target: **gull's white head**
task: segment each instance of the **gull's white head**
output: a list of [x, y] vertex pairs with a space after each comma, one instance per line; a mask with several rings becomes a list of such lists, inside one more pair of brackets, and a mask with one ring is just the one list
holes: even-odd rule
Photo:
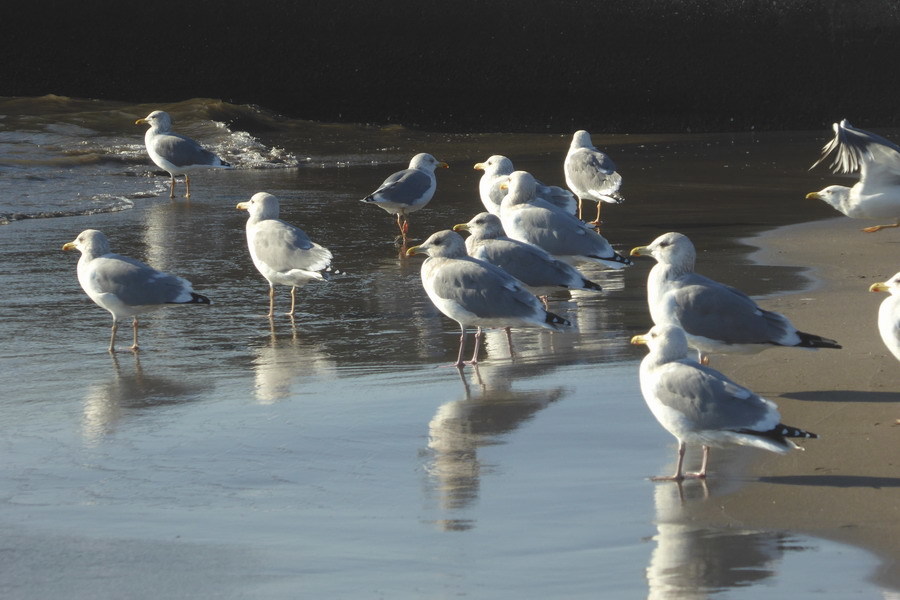
[[479, 170], [483, 170], [487, 176], [508, 175], [514, 171], [514, 167], [512, 161], [507, 157], [500, 155], [491, 155], [486, 161], [474, 164], [474, 169]]
[[897, 273], [890, 279], [884, 282], [879, 282], [872, 284], [869, 288], [869, 292], [887, 292], [894, 296], [900, 296], [900, 273]]
[[166, 132], [172, 130], [172, 121], [170, 115], [166, 112], [157, 110], [152, 112], [146, 117], [135, 121], [135, 124], [149, 124], [151, 128], [161, 132]]
[[487, 212], [482, 212], [473, 217], [468, 223], [455, 225], [453, 231], [469, 231], [473, 238], [478, 239], [496, 239], [504, 236], [505, 234], [500, 220], [497, 216]]
[[432, 174], [437, 168], [447, 168], [450, 166], [446, 163], [438, 160], [428, 153], [419, 153], [412, 158], [409, 164], [409, 168], [424, 171]]
[[423, 244], [409, 248], [407, 252], [408, 257], [418, 254], [425, 254], [430, 257], [443, 258], [458, 258], [467, 256], [467, 252], [463, 238], [456, 232], [449, 230], [444, 230], [431, 235]]
[[590, 133], [584, 130], [580, 130], [574, 133], [570, 146], [571, 149], [585, 148], [594, 149], [594, 146], [591, 139]]
[[631, 338], [631, 345], [646, 345], [651, 353], [661, 362], [668, 362], [688, 358], [691, 354], [686, 335], [683, 329], [674, 325], [656, 325], [648, 333]]
[[835, 185], [831, 185], [819, 191], [807, 194], [806, 198], [813, 200], [822, 200], [840, 212], [845, 212], [845, 206], [850, 194], [850, 188], [845, 186]]
[[258, 220], [273, 219], [277, 219], [280, 211], [280, 207], [278, 199], [270, 193], [260, 192], [253, 195], [249, 201], [237, 204], [236, 208], [239, 210], [245, 210], [249, 212], [250, 217]]
[[687, 271], [693, 271], [696, 258], [696, 251], [693, 244], [687, 236], [676, 232], [669, 232], [658, 237], [649, 245], [632, 248], [630, 256], [653, 256], [659, 263], [672, 265]]
[[509, 175], [507, 183], [501, 184], [501, 188], [508, 189], [508, 193], [503, 202], [503, 206], [527, 203], [533, 200], [536, 195], [536, 182], [533, 176], [529, 173], [525, 171], [516, 171]]
[[90, 257], [101, 256], [110, 252], [109, 241], [103, 233], [97, 230], [89, 229], [82, 232], [71, 242], [66, 243], [62, 247], [63, 251], [68, 251], [77, 249], [84, 255]]

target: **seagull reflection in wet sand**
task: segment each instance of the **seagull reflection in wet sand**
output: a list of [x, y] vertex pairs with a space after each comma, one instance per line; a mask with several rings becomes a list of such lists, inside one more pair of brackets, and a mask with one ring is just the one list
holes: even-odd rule
[[291, 317], [290, 334], [280, 338], [276, 332], [274, 322], [270, 319], [270, 330], [268, 344], [255, 349], [256, 355], [252, 362], [255, 381], [254, 389], [257, 402], [261, 404], [272, 404], [291, 397], [295, 381], [302, 377], [309, 377], [334, 372], [336, 365], [320, 345], [299, 336], [295, 321]]
[[[509, 383], [519, 381], [534, 375], [534, 365], [524, 366], [507, 365], [503, 367], [473, 367], [473, 384], [469, 383], [460, 370], [464, 393], [463, 399], [449, 401], [441, 405], [429, 423], [428, 449], [433, 458], [426, 468], [438, 496], [441, 510], [448, 513], [465, 509], [478, 499], [482, 472], [486, 466], [478, 456], [478, 448], [504, 443], [503, 437], [530, 420], [540, 411], [563, 397], [567, 392], [566, 388], [514, 390]], [[444, 529], [470, 529], [474, 523], [463, 519], [444, 519], [439, 522]]]

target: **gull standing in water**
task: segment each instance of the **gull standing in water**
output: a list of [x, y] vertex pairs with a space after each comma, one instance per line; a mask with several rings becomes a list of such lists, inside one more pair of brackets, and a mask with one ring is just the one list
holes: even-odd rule
[[[461, 332], [459, 352], [454, 366], [461, 368], [464, 364], [463, 357], [467, 327], [490, 328], [525, 327], [540, 327], [559, 332], [572, 324], [565, 319], [545, 310], [540, 300], [524, 288], [522, 283], [498, 267], [467, 255], [464, 240], [458, 233], [448, 230], [435, 233], [422, 244], [408, 249], [407, 255], [428, 254], [421, 268], [422, 286], [433, 303], [443, 314], [459, 323]], [[482, 336], [476, 335], [475, 349], [470, 364], [477, 364]]]
[[[699, 364], [690, 358], [687, 338], [680, 327], [668, 326], [655, 326], [646, 334], [633, 337], [630, 343], [649, 347], [649, 353], [642, 361], [640, 367], [640, 387], [646, 403], [659, 423], [679, 440], [676, 469], [674, 475], [652, 479], [681, 481], [685, 478], [706, 478], [710, 446], [722, 447], [730, 445], [752, 446], [782, 454], [794, 449], [802, 449], [788, 438], [818, 438], [815, 434], [782, 424], [777, 407], [774, 403], [737, 384], [718, 371]], [[695, 473], [684, 473], [682, 468], [687, 443], [703, 445], [701, 469]]]
[[448, 168], [448, 164], [438, 160], [430, 154], [420, 153], [412, 158], [407, 169], [397, 172], [390, 176], [371, 194], [360, 200], [366, 203], [371, 203], [396, 216], [401, 240], [406, 243], [408, 229], [408, 215], [426, 206], [431, 200], [436, 190], [435, 169], [440, 168]]
[[160, 168], [168, 172], [171, 178], [170, 191], [170, 198], [174, 198], [175, 180], [176, 175], [184, 175], [186, 188], [185, 197], [190, 198], [190, 181], [188, 173], [194, 170], [210, 168], [230, 168], [231, 165], [190, 138], [172, 131], [172, 122], [168, 113], [157, 110], [150, 113], [147, 117], [136, 120], [134, 124], [149, 124], [150, 128], [145, 132], [145, 146], [152, 161]]
[[658, 262], [648, 274], [647, 287], [648, 306], [653, 322], [657, 325], [677, 325], [685, 330], [690, 346], [698, 351], [701, 362], [708, 363], [708, 355], [714, 353], [753, 353], [776, 346], [783, 346], [804, 348], [842, 348], [833, 340], [799, 331], [781, 314], [761, 309], [751, 298], [736, 288], [725, 285], [694, 272], [696, 253], [693, 243], [683, 234], [670, 232], [658, 237], [650, 245], [632, 248], [631, 256], [653, 256]]
[[455, 225], [453, 231], [468, 231], [471, 235], [464, 241], [469, 255], [499, 267], [523, 283], [534, 294], [542, 298], [553, 291], [576, 290], [601, 291], [601, 286], [585, 278], [577, 269], [566, 263], [555, 258], [539, 247], [507, 237], [498, 216], [484, 212], [475, 216], [467, 223]]
[[620, 203], [625, 200], [618, 192], [623, 180], [611, 158], [593, 145], [589, 132], [580, 129], [573, 136], [564, 164], [565, 179], [569, 188], [578, 198], [578, 218], [582, 219], [582, 203], [585, 198], [597, 202], [597, 218], [588, 224], [597, 226], [601, 224], [600, 216], [602, 203]]
[[119, 319], [133, 317], [133, 344], [130, 350], [138, 352], [138, 314], [159, 308], [168, 304], [211, 304], [209, 298], [193, 292], [190, 282], [180, 277], [161, 272], [135, 259], [112, 253], [107, 237], [100, 231], [89, 229], [80, 233], [75, 240], [62, 245], [63, 251], [78, 250], [82, 253], [77, 266], [78, 280], [85, 293], [99, 306], [110, 312], [114, 319], [108, 352], [115, 353], [115, 342]]
[[900, 147], [880, 136], [854, 127], [846, 119], [832, 125], [836, 136], [823, 149], [822, 156], [811, 168], [816, 167], [834, 153], [832, 169], [835, 173], [859, 173], [859, 181], [852, 187], [833, 185], [807, 195], [807, 199], [822, 200], [848, 217], [860, 219], [893, 219], [894, 223], [867, 227], [861, 230], [870, 233], [886, 228], [900, 227]]
[[880, 304], [878, 316], [878, 329], [884, 343], [893, 355], [900, 361], [900, 272], [887, 281], [875, 283], [870, 286], [869, 291], [874, 292], [887, 292], [891, 294]]
[[[499, 215], [503, 198], [507, 193], [507, 188], [503, 188], [502, 184], [508, 182], [508, 178], [515, 170], [510, 159], [501, 155], [493, 155], [483, 162], [474, 164], [474, 169], [484, 171], [479, 181], [479, 196], [488, 213]], [[557, 186], [547, 186], [536, 180], [536, 196], [558, 207], [568, 214], [575, 214], [577, 207], [575, 196], [569, 191]]]
[[509, 192], [503, 200], [500, 215], [503, 229], [510, 238], [536, 245], [555, 257], [570, 264], [592, 262], [614, 269], [620, 269], [632, 264], [631, 260], [615, 252], [606, 239], [574, 216], [566, 214], [536, 196], [535, 181], [532, 175], [523, 171], [517, 171], [509, 176], [508, 188]]
[[322, 273], [330, 268], [332, 253], [327, 249], [311, 241], [304, 231], [279, 219], [280, 206], [277, 197], [261, 191], [248, 201], [237, 204], [236, 209], [249, 211], [249, 218], [246, 225], [247, 244], [253, 263], [269, 284], [269, 311], [267, 316], [271, 319], [274, 315], [274, 285], [291, 286], [291, 308], [287, 315], [293, 317], [295, 313], [296, 289], [312, 281], [324, 281], [327, 277]]

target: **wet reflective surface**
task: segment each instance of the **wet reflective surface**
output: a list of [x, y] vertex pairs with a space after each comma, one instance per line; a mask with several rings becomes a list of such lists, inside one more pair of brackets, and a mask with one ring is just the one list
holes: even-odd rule
[[[181, 597], [558, 597], [748, 598], [775, 591], [796, 598], [881, 598], [890, 592], [869, 581], [879, 561], [861, 551], [785, 532], [713, 528], [702, 520], [720, 492], [740, 490], [750, 452], [733, 452], [710, 486], [652, 484], [645, 477], [671, 470], [674, 441], [649, 415], [638, 389], [637, 364], [644, 354], [627, 341], [649, 327], [643, 288], [649, 262], [620, 272], [586, 271], [606, 292], [554, 297], [550, 306], [578, 325], [572, 334], [514, 330], [512, 356], [504, 333], [489, 331], [482, 365], [459, 372], [448, 365], [455, 359], [459, 330], [430, 304], [419, 283], [419, 259], [401, 257], [391, 216], [357, 202], [418, 151], [429, 151], [452, 166], [438, 174], [438, 193], [430, 206], [411, 217], [411, 236], [419, 239], [480, 213], [474, 163], [500, 151], [547, 183], [560, 184], [567, 140], [559, 136], [448, 136], [393, 130], [317, 126], [316, 144], [296, 136], [299, 125], [258, 137], [303, 159], [297, 168], [248, 168], [192, 176], [192, 199], [136, 198], [128, 211], [61, 218], [20, 220], [0, 228], [3, 393], [0, 476], [0, 542], [5, 553], [0, 588], [10, 598], [106, 597], [128, 584], [134, 598]], [[744, 290], [760, 295], [805, 284], [801, 270], [750, 265], [739, 239], [765, 227], [832, 214], [803, 200], [804, 192], [820, 187], [820, 177], [805, 170], [821, 143], [812, 133], [594, 139], [614, 155], [625, 178], [626, 203], [605, 211], [607, 237], [620, 252], [648, 242], [664, 231], [680, 230], [695, 240], [703, 273], [732, 283], [739, 264]], [[110, 316], [90, 302], [77, 285], [74, 257], [59, 248], [89, 226], [105, 232], [115, 250], [190, 279], [214, 305], [168, 307], [142, 319], [142, 353], [106, 353]], [[249, 260], [244, 239], [245, 215], [233, 207], [259, 190], [281, 197], [283, 217], [332, 250], [340, 276], [299, 290], [298, 316], [287, 318], [288, 289], [277, 288], [275, 320], [267, 320], [267, 285]], [[165, 190], [167, 178], [149, 175], [136, 188]], [[8, 198], [22, 182], [0, 179]]]

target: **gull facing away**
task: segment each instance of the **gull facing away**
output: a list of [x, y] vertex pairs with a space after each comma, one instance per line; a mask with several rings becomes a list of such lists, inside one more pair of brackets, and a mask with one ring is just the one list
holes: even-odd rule
[[159, 308], [168, 304], [211, 304], [209, 298], [193, 292], [190, 282], [182, 278], [158, 271], [138, 260], [111, 252], [108, 240], [102, 232], [89, 229], [80, 233], [75, 240], [62, 245], [63, 251], [79, 250], [81, 254], [77, 266], [77, 274], [80, 285], [93, 302], [110, 312], [114, 321], [108, 351], [115, 352], [115, 342], [119, 319], [133, 317], [133, 340], [132, 351], [138, 351], [138, 314]]
[[[710, 448], [733, 445], [752, 446], [782, 454], [794, 449], [802, 449], [788, 438], [818, 438], [816, 434], [782, 424], [777, 407], [774, 403], [737, 384], [718, 371], [690, 359], [687, 338], [681, 328], [672, 325], [660, 326], [656, 325], [647, 334], [632, 337], [631, 344], [648, 346], [649, 353], [642, 361], [640, 367], [640, 385], [643, 397], [657, 421], [679, 441], [676, 469], [672, 476], [655, 477], [651, 479], [681, 481], [686, 478], [706, 478]], [[702, 445], [702, 463], [697, 473], [683, 473], [684, 454], [688, 443]]]
[[647, 293], [649, 309], [653, 322], [657, 325], [677, 325], [685, 330], [689, 344], [698, 351], [701, 362], [708, 363], [708, 355], [716, 353], [753, 353], [776, 346], [807, 348], [842, 348], [836, 341], [797, 330], [784, 315], [761, 309], [751, 298], [736, 288], [722, 284], [694, 272], [696, 251], [689, 238], [680, 233], [670, 232], [657, 237], [650, 245], [632, 248], [631, 256], [653, 256], [658, 262], [648, 274]]
[[147, 117], [136, 120], [134, 124], [149, 124], [150, 128], [145, 132], [145, 146], [152, 161], [160, 168], [168, 172], [171, 178], [170, 191], [170, 198], [174, 198], [175, 177], [182, 174], [185, 178], [186, 198], [190, 197], [190, 186], [189, 171], [212, 168], [231, 168], [231, 165], [190, 138], [172, 131], [172, 122], [169, 113], [157, 110], [150, 113]]
[[529, 291], [540, 297], [556, 291], [573, 290], [584, 290], [601, 291], [601, 286], [585, 278], [577, 269], [566, 263], [555, 258], [539, 247], [507, 237], [498, 216], [485, 212], [475, 215], [468, 223], [454, 225], [453, 231], [467, 231], [471, 234], [464, 242], [469, 255], [499, 267], [523, 283]]
[[620, 269], [632, 264], [631, 260], [615, 252], [605, 238], [574, 216], [566, 214], [536, 196], [535, 181], [532, 175], [523, 171], [517, 171], [509, 176], [508, 193], [502, 203], [500, 216], [503, 228], [509, 238], [538, 246], [558, 259], [573, 265], [583, 262], [594, 262], [611, 269]]
[[296, 289], [312, 281], [324, 281], [327, 277], [322, 273], [330, 268], [332, 253], [327, 249], [311, 241], [304, 231], [279, 219], [280, 206], [277, 197], [264, 192], [260, 192], [251, 197], [250, 201], [237, 204], [236, 209], [248, 211], [249, 216], [246, 227], [248, 249], [252, 260], [257, 269], [269, 283], [269, 318], [274, 318], [274, 285], [291, 286], [291, 308], [287, 315], [293, 317], [295, 313]]
[[[453, 231], [445, 230], [433, 234], [423, 244], [409, 248], [406, 255], [427, 254], [428, 258], [422, 263], [421, 276], [423, 287], [432, 302], [443, 314], [459, 323], [461, 330], [459, 353], [454, 366], [461, 368], [464, 364], [463, 357], [467, 327], [490, 328], [525, 327], [541, 327], [558, 332], [572, 325], [569, 321], [553, 313], [546, 311], [538, 298], [526, 290], [522, 283], [498, 267], [467, 255], [463, 238]], [[470, 364], [477, 364], [482, 336], [476, 335], [475, 349]]]
[[810, 169], [814, 168], [833, 154], [832, 171], [836, 173], [859, 173], [859, 181], [852, 187], [833, 185], [807, 195], [807, 199], [822, 200], [848, 217], [860, 219], [893, 219], [894, 223], [866, 227], [861, 230], [870, 234], [882, 229], [900, 227], [900, 147], [880, 136], [854, 127], [846, 119], [832, 125], [836, 136], [823, 147], [822, 156]]
[[408, 229], [408, 215], [426, 206], [432, 199], [436, 190], [435, 169], [440, 168], [449, 168], [448, 164], [438, 160], [430, 154], [420, 153], [412, 157], [408, 168], [395, 173], [387, 178], [374, 192], [360, 201], [367, 203], [371, 203], [396, 216], [401, 239], [405, 242]]
[[[474, 169], [484, 171], [479, 181], [479, 196], [488, 213], [499, 215], [503, 197], [507, 194], [507, 189], [500, 186], [508, 181], [508, 176], [515, 171], [512, 161], [507, 157], [500, 155], [493, 155], [483, 162], [474, 164]], [[558, 207], [568, 214], [575, 214], [577, 206], [576, 198], [569, 190], [556, 186], [547, 186], [536, 180], [536, 196]]]
[[900, 361], [900, 272], [887, 281], [875, 283], [870, 286], [869, 291], [874, 292], [887, 292], [891, 294], [880, 304], [878, 316], [878, 329], [884, 343], [893, 355]]
[[625, 200], [618, 192], [622, 182], [622, 177], [616, 170], [616, 166], [608, 155], [598, 150], [593, 144], [589, 132], [580, 129], [573, 136], [564, 164], [564, 172], [567, 186], [578, 198], [578, 218], [582, 219], [582, 203], [585, 199], [597, 202], [597, 218], [588, 224], [599, 226], [601, 222], [600, 217], [602, 203], [618, 204]]

